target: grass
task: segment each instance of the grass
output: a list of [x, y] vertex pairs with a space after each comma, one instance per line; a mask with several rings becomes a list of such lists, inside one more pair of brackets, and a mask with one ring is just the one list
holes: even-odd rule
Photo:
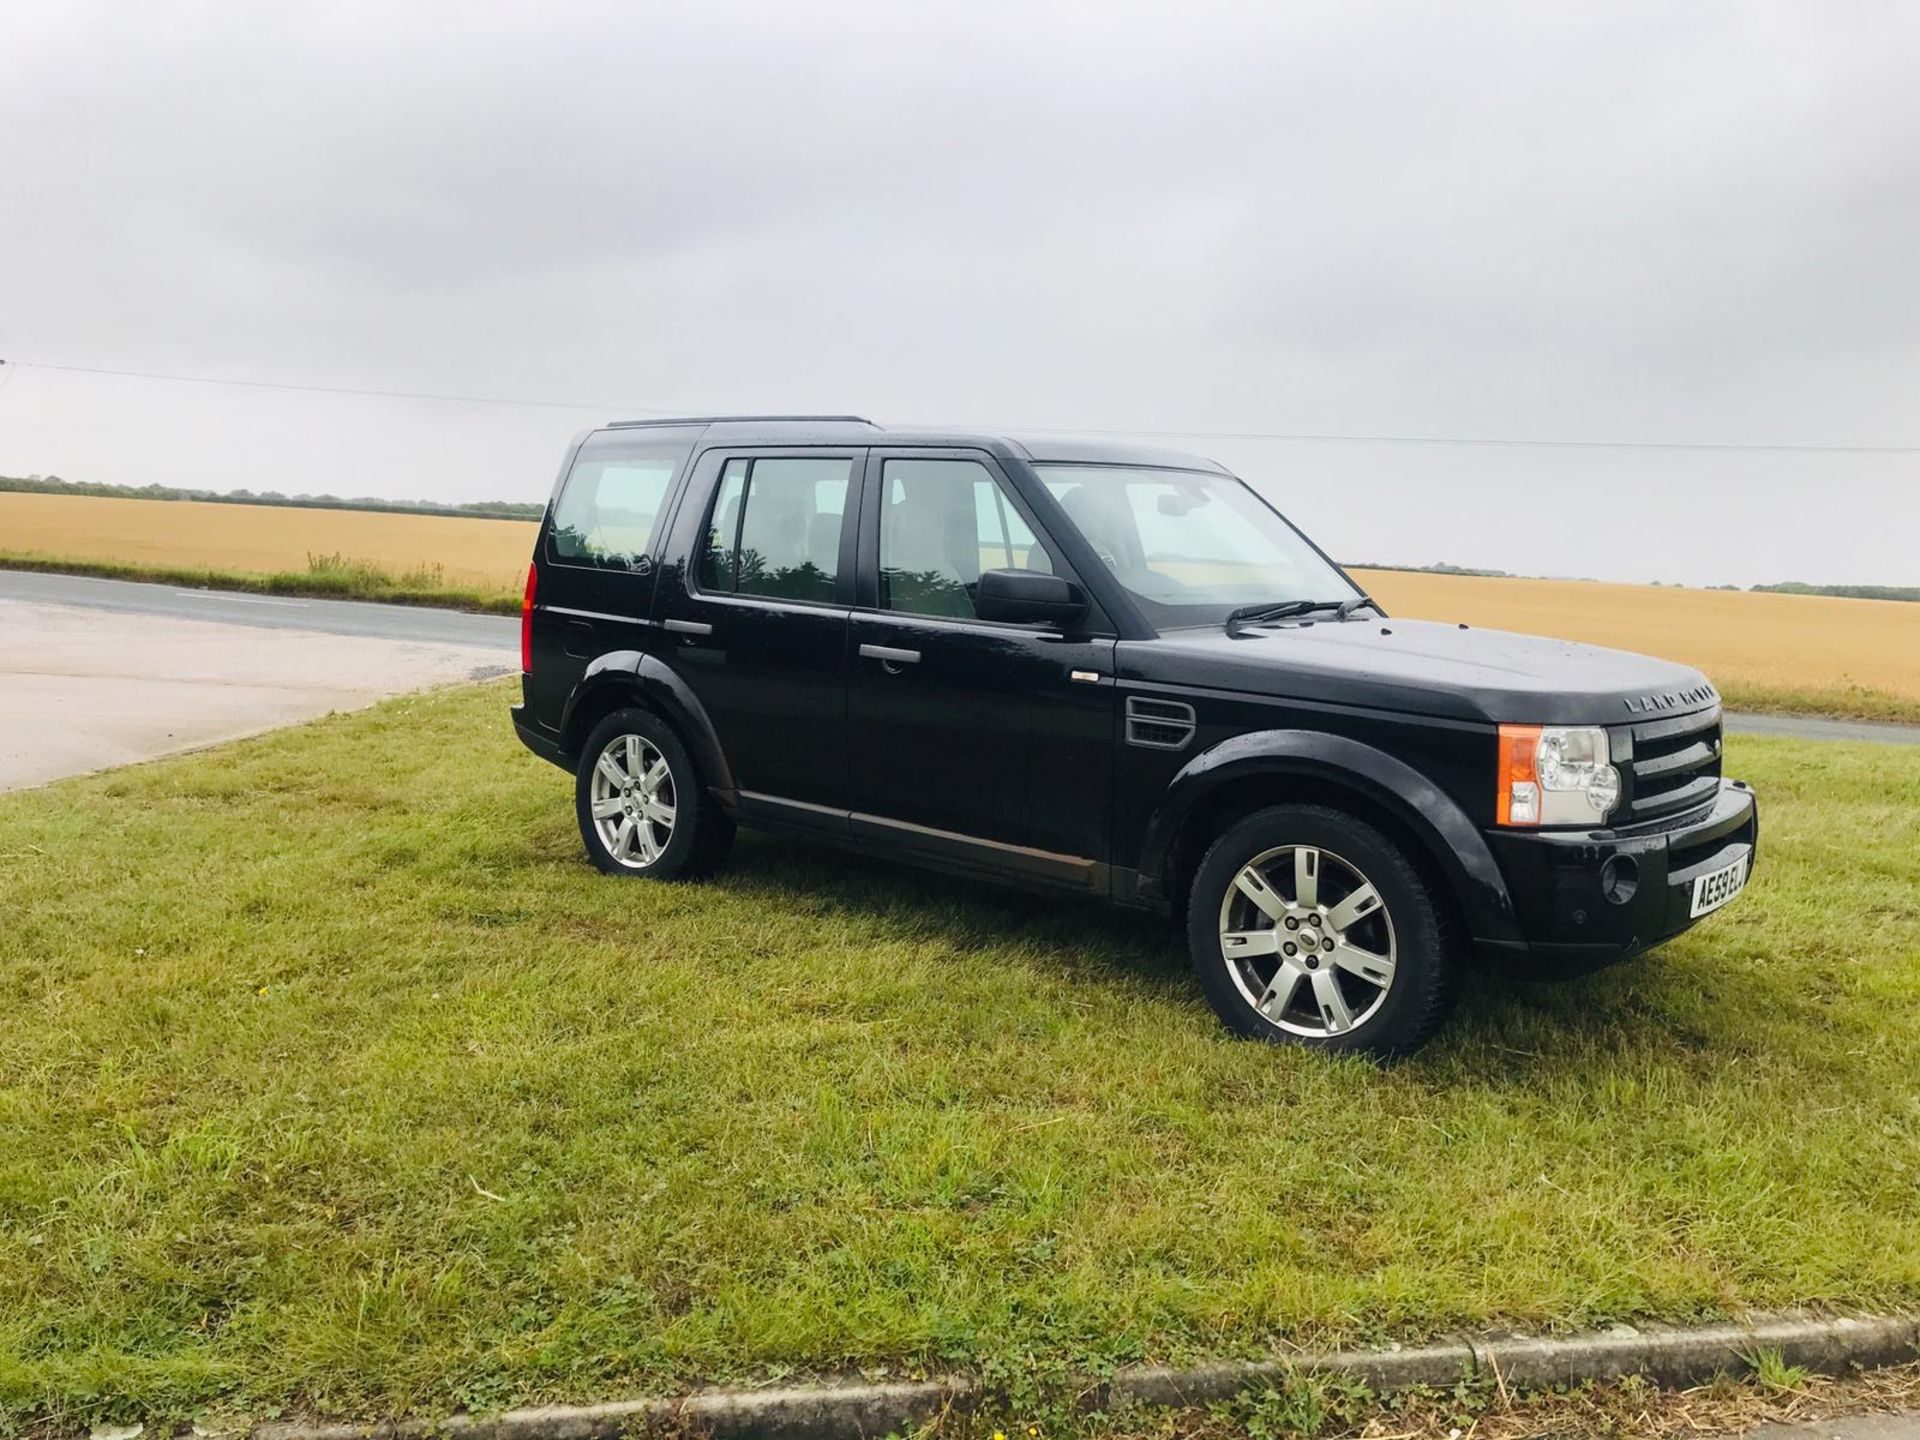
[[369, 561], [350, 559], [338, 554], [309, 556], [307, 569], [301, 571], [241, 572], [174, 566], [116, 562], [0, 551], [0, 569], [12, 569], [265, 594], [374, 601], [501, 614], [518, 614], [522, 603], [517, 592], [448, 585], [439, 566], [425, 562], [399, 574]]
[[1390, 1071], [1228, 1040], [1199, 1000], [1170, 929], [1134, 917], [753, 841], [714, 884], [679, 888], [603, 879], [580, 858], [566, 777], [517, 749], [495, 685], [420, 696], [220, 749], [0, 798], [0, 1425], [237, 1410], [374, 1413], [601, 1397], [838, 1369], [976, 1366], [999, 1375], [1408, 1336], [1488, 1322], [1564, 1326], [1798, 1303], [1883, 1306], [1920, 1300], [1920, 903], [1920, 751], [1733, 738], [1729, 764], [1761, 787], [1767, 849], [1748, 898], [1652, 958], [1563, 988], [1475, 980], [1457, 1021], [1416, 1061]]
[[1789, 1364], [1778, 1349], [1760, 1349], [1747, 1358], [1755, 1380], [1764, 1389], [1781, 1392], [1791, 1392], [1803, 1389], [1811, 1374], [1806, 1368]]
[[1718, 684], [1726, 709], [1738, 712], [1781, 714], [1920, 725], [1920, 699], [1845, 682], [1819, 687], [1795, 687], [1772, 684], [1755, 684], [1736, 680]]

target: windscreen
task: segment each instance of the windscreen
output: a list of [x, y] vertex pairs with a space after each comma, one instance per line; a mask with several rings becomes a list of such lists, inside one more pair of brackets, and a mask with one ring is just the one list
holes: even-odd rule
[[1216, 623], [1240, 605], [1295, 600], [1346, 600], [1359, 592], [1296, 530], [1237, 477], [1209, 472], [1082, 464], [1042, 464], [1035, 467], [1045, 485], [1120, 584], [1129, 591], [1149, 621], [1159, 626]]

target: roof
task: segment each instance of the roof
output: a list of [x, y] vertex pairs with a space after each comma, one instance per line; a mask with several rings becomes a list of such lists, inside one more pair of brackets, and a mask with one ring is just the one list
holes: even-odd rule
[[1069, 435], [1018, 436], [1009, 432], [887, 427], [855, 415], [734, 415], [611, 421], [606, 430], [700, 427], [709, 433], [703, 438], [741, 444], [893, 445], [984, 449], [992, 453], [1007, 453], [1031, 463], [1077, 463], [1151, 466], [1226, 472], [1217, 462], [1190, 453], [1132, 443], [1076, 439]]

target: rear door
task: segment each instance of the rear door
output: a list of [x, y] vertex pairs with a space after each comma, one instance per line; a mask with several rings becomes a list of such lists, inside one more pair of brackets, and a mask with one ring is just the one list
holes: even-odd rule
[[860, 604], [851, 617], [848, 710], [854, 832], [879, 844], [931, 854], [953, 863], [1092, 889], [1104, 888], [1113, 731], [1112, 635], [1095, 633], [1066, 636], [1054, 628], [981, 622], [974, 612], [973, 591], [984, 568], [1037, 569], [1073, 578], [1001, 467], [983, 451], [877, 448], [869, 454], [861, 540]]
[[855, 500], [864, 451], [802, 448], [714, 450], [702, 455], [675, 525], [674, 553], [689, 558], [662, 583], [660, 611], [672, 664], [707, 710], [739, 790], [742, 809], [757, 818], [844, 829], [848, 777], [846, 716], [847, 630], [853, 595]]

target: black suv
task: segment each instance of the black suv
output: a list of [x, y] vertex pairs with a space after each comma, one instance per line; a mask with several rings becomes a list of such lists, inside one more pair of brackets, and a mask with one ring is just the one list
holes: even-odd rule
[[1504, 955], [1530, 973], [1580, 973], [1646, 950], [1734, 897], [1752, 872], [1757, 804], [1744, 783], [1722, 779], [1719, 697], [1697, 671], [1633, 654], [1458, 625], [1392, 619], [1254, 490], [1207, 459], [1128, 446], [886, 429], [856, 417], [753, 417], [614, 423], [576, 440], [561, 468], [526, 582], [518, 733], [529, 749], [575, 774], [578, 820], [589, 857], [606, 873], [675, 879], [710, 873], [726, 856], [736, 824], [773, 828], [900, 859], [1181, 916], [1200, 983], [1226, 1025], [1245, 1035], [1390, 1056], [1420, 1045], [1443, 1019], [1467, 954]]

